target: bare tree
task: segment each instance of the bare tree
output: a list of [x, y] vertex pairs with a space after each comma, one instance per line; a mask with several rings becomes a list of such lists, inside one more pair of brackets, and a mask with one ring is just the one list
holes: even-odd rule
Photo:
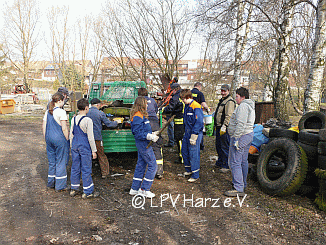
[[181, 5], [175, 0], [160, 0], [148, 2], [144, 0], [131, 1], [129, 0], [124, 0], [115, 5], [108, 5], [105, 10], [106, 26], [106, 33], [101, 36], [106, 53], [118, 63], [121, 69], [120, 74], [124, 77], [137, 77], [142, 80], [153, 79], [159, 81], [158, 74], [166, 74], [170, 77], [176, 74], [178, 61], [183, 58], [188, 51], [190, 46], [191, 34], [191, 25], [187, 20], [188, 16], [186, 7]]
[[3, 10], [3, 15], [5, 22], [4, 28], [2, 32], [2, 36], [3, 44], [2, 48], [6, 56], [20, 73], [22, 73], [24, 85], [26, 86], [27, 91], [29, 91], [29, 79], [28, 74], [35, 55], [35, 49], [38, 43], [38, 32], [39, 10], [36, 0], [15, 0], [11, 6], [7, 3], [5, 8]]
[[103, 51], [102, 42], [100, 38], [98, 37], [101, 37], [101, 33], [103, 30], [103, 22], [101, 18], [97, 18], [99, 19], [93, 21], [92, 29], [91, 48], [93, 56], [92, 59], [92, 78], [89, 83], [93, 83], [98, 80], [97, 79], [99, 72], [101, 63], [103, 56]]
[[50, 34], [50, 45], [52, 60], [55, 69], [57, 73], [57, 76], [61, 85], [67, 86], [70, 82], [67, 80], [66, 69], [66, 61], [69, 60], [69, 35], [68, 20], [69, 8], [65, 6], [61, 8], [57, 7], [53, 7], [49, 10], [47, 14], [49, 26]]
[[78, 31], [79, 37], [79, 42], [81, 54], [80, 53], [81, 59], [81, 73], [83, 80], [81, 85], [83, 89], [84, 87], [84, 83], [86, 75], [86, 66], [88, 63], [88, 55], [90, 47], [90, 36], [92, 25], [92, 18], [89, 16], [85, 16], [83, 19], [77, 20]]

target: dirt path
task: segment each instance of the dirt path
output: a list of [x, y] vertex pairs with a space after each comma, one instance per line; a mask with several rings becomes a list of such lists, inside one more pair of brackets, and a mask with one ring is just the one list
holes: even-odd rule
[[177, 174], [184, 172], [184, 167], [173, 163], [176, 158], [175, 149], [164, 149], [165, 171], [163, 180], [154, 180], [152, 191], [158, 196], [151, 201], [147, 200], [142, 208], [133, 207], [132, 197], [128, 194], [137, 158], [136, 154], [110, 154], [111, 174], [121, 174], [102, 181], [98, 168], [94, 169], [94, 182], [101, 195], [100, 199], [84, 200], [79, 196], [71, 198], [68, 192], [58, 193], [46, 189], [47, 169], [47, 160], [44, 142], [41, 131], [41, 117], [14, 117], [0, 115], [0, 184], [0, 238], [1, 244], [169, 244], [326, 244], [326, 215], [315, 207], [313, 200], [295, 195], [285, 198], [271, 197], [263, 193], [256, 182], [249, 180], [248, 195], [245, 199], [228, 199], [221, 194], [231, 186], [231, 175], [219, 173], [213, 166], [214, 161], [210, 161], [210, 157], [216, 155], [213, 137], [205, 137], [205, 151], [202, 155], [200, 181], [196, 183], [189, 183]]

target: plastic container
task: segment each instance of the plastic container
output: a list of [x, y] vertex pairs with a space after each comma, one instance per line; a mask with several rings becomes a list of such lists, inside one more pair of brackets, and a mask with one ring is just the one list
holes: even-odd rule
[[204, 115], [204, 123], [207, 124], [211, 124], [212, 122], [212, 115]]
[[13, 99], [7, 99], [3, 100], [0, 100], [0, 114], [5, 114], [14, 113], [15, 105], [15, 100]]

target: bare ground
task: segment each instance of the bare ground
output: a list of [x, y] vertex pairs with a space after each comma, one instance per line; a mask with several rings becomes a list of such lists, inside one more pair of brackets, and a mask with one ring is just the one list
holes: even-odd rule
[[79, 196], [72, 198], [68, 192], [57, 193], [46, 188], [47, 172], [47, 160], [45, 146], [41, 131], [41, 116], [20, 116], [0, 115], [0, 184], [0, 244], [203, 244], [326, 244], [326, 214], [318, 210], [311, 199], [296, 195], [283, 198], [269, 196], [263, 193], [256, 182], [249, 179], [246, 198], [240, 200], [236, 198], [228, 199], [222, 193], [231, 187], [231, 177], [229, 173], [223, 174], [214, 168], [214, 160], [210, 161], [211, 157], [216, 155], [214, 144], [214, 137], [205, 137], [205, 151], [201, 155], [201, 163], [200, 182], [189, 183], [182, 177], [177, 175], [184, 171], [183, 165], [173, 164], [177, 156], [175, 150], [170, 148], [164, 149], [164, 179], [154, 181], [152, 190], [157, 196], [151, 201], [147, 200], [142, 209], [133, 207], [132, 198], [128, 193], [131, 185], [133, 172], [137, 159], [136, 153], [109, 154], [111, 174], [120, 174], [102, 181], [98, 167], [94, 167], [94, 181], [96, 188], [101, 194], [100, 198], [85, 201]]

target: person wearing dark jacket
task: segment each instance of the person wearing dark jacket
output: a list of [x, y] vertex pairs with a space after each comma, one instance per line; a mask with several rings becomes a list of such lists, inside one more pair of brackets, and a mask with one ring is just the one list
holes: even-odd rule
[[228, 131], [228, 127], [231, 116], [236, 107], [236, 103], [234, 99], [230, 96], [230, 88], [228, 84], [221, 85], [221, 93], [222, 97], [219, 101], [214, 116], [214, 124], [216, 131], [216, 140], [215, 142], [216, 146], [216, 150], [218, 154], [218, 159], [215, 165], [221, 168], [220, 171], [225, 173], [225, 172], [229, 171], [228, 161], [230, 138]]
[[174, 120], [174, 140], [176, 144], [177, 144], [179, 157], [176, 163], [184, 163], [183, 160], [181, 152], [183, 135], [184, 135], [184, 127], [183, 120], [184, 108], [184, 104], [180, 97], [181, 88], [179, 84], [177, 83], [173, 83], [170, 87], [174, 90], [174, 94], [169, 103], [169, 105], [163, 108], [163, 114], [167, 114], [172, 116], [175, 115]]
[[[139, 88], [138, 91], [138, 96], [144, 96], [147, 101], [147, 107], [148, 119], [151, 125], [151, 128], [152, 132], [158, 132], [160, 129], [160, 125], [159, 120], [157, 116], [158, 111], [158, 107], [156, 101], [152, 98], [148, 97], [148, 92], [146, 88]], [[161, 179], [163, 176], [163, 158], [162, 147], [162, 143], [163, 141], [161, 136], [157, 141], [152, 144], [152, 147], [155, 155], [157, 166], [156, 178]]]
[[87, 117], [91, 118], [93, 122], [93, 125], [94, 137], [97, 150], [97, 155], [99, 162], [99, 163], [101, 170], [102, 178], [105, 179], [109, 173], [109, 163], [107, 158], [104, 152], [102, 137], [101, 130], [102, 132], [102, 123], [103, 123], [108, 127], [113, 128], [117, 127], [118, 122], [114, 121], [110, 121], [106, 116], [104, 112], [99, 110], [101, 107], [101, 101], [97, 98], [93, 98], [90, 103], [91, 103], [91, 109], [90, 107], [88, 114], [87, 112]]

